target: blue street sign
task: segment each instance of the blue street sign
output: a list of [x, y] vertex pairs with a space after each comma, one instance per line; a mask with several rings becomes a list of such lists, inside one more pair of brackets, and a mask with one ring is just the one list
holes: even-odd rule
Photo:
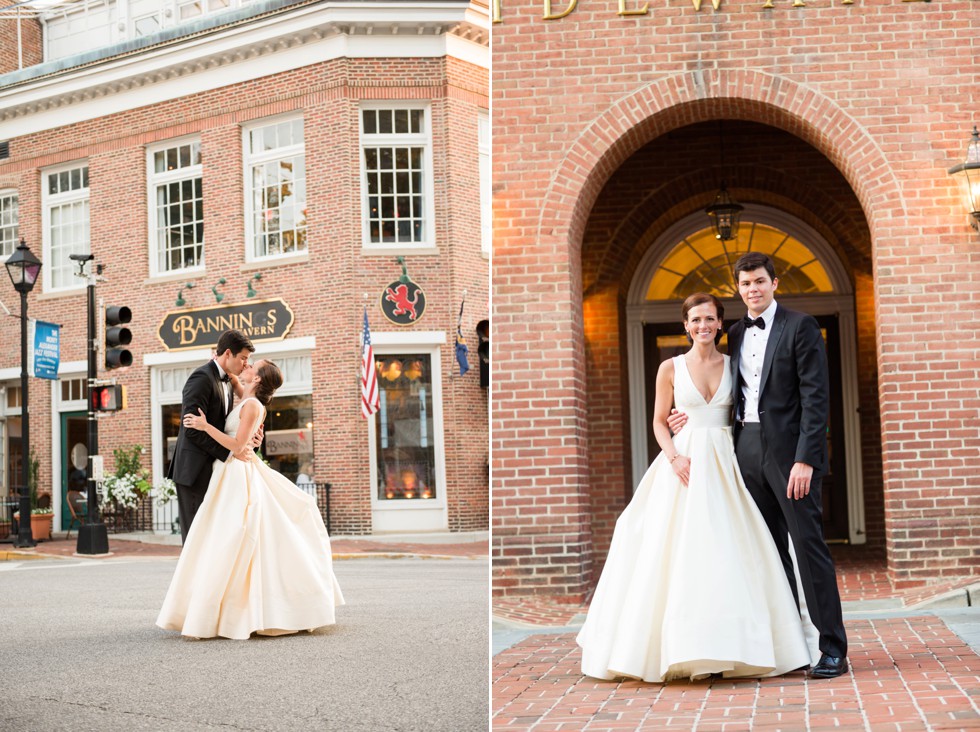
[[31, 320], [29, 324], [29, 342], [30, 346], [29, 355], [29, 373], [36, 377], [54, 380], [58, 378], [58, 371], [60, 355], [60, 325]]

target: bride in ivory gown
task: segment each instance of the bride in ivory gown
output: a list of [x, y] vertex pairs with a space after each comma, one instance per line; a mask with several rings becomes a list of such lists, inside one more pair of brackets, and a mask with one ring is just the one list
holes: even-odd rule
[[[733, 394], [728, 358], [716, 349], [723, 323], [723, 305], [712, 295], [697, 293], [686, 300], [683, 307], [684, 328], [694, 345], [687, 353], [662, 363], [657, 376], [654, 431], [662, 451], [649, 468], [616, 525], [610, 551], [577, 642], [582, 648], [582, 673], [602, 680], [626, 676], [656, 683], [678, 678], [775, 676], [804, 667], [812, 661], [800, 615], [769, 530], [741, 478], [734, 453], [731, 424]], [[673, 402], [690, 416], [682, 431], [672, 439], [666, 421]]]
[[[204, 431], [233, 453], [225, 462], [215, 461], [207, 493], [188, 534], [156, 625], [196, 638], [222, 637], [247, 640], [251, 634], [280, 635], [335, 624], [335, 607], [345, 603], [332, 569], [331, 542], [314, 499], [261, 460], [246, 446], [266, 415], [266, 406], [283, 380], [277, 365], [263, 359], [243, 371], [234, 389], [242, 401], [228, 414], [224, 433], [206, 422], [203, 415], [183, 415], [183, 426]], [[249, 459], [243, 461], [233, 457], [244, 450]]]

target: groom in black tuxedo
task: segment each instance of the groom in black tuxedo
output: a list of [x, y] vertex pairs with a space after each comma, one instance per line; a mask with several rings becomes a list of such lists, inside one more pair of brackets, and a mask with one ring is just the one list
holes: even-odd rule
[[739, 291], [749, 313], [730, 328], [728, 336], [735, 414], [734, 438], [740, 471], [773, 536], [795, 598], [800, 601], [787, 539], [791, 536], [808, 611], [819, 633], [820, 661], [810, 671], [810, 677], [832, 678], [845, 673], [847, 644], [834, 565], [822, 531], [821, 479], [827, 470], [826, 428], [829, 405], [829, 386], [826, 353], [819, 326], [811, 316], [778, 306], [773, 297], [778, 283], [770, 257], [753, 251], [737, 260], [734, 272]]
[[[208, 423], [223, 430], [227, 416], [231, 409], [234, 397], [228, 375], [239, 376], [248, 365], [248, 359], [255, 349], [250, 340], [241, 331], [229, 330], [220, 335], [216, 349], [216, 357], [191, 373], [182, 391], [181, 415], [191, 414], [197, 415], [200, 408]], [[205, 432], [184, 427], [182, 419], [174, 453], [167, 475], [176, 485], [182, 541], [186, 541], [187, 534], [208, 488], [214, 460], [225, 461], [231, 453], [219, 444]], [[261, 428], [252, 444], [252, 448], [261, 443]]]

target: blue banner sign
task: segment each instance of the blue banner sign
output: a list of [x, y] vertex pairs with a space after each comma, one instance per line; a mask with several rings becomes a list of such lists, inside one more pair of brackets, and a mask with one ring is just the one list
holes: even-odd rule
[[30, 346], [29, 355], [29, 373], [36, 377], [54, 380], [58, 378], [58, 371], [60, 355], [60, 325], [31, 320], [29, 324], [29, 342]]

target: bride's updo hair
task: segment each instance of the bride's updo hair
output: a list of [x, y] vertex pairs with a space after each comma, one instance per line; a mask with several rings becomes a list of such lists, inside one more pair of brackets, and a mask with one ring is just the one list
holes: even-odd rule
[[278, 366], [274, 363], [268, 360], [263, 360], [256, 369], [256, 371], [260, 379], [254, 395], [263, 405], [268, 406], [275, 392], [283, 383], [283, 376]]
[[[719, 343], [723, 335], [724, 307], [721, 301], [713, 295], [702, 292], [691, 294], [684, 302], [682, 308], [682, 320], [687, 323], [689, 311], [699, 305], [711, 303], [715, 306], [720, 326], [715, 337], [715, 344]], [[689, 341], [691, 341], [690, 335], [686, 334]]]

